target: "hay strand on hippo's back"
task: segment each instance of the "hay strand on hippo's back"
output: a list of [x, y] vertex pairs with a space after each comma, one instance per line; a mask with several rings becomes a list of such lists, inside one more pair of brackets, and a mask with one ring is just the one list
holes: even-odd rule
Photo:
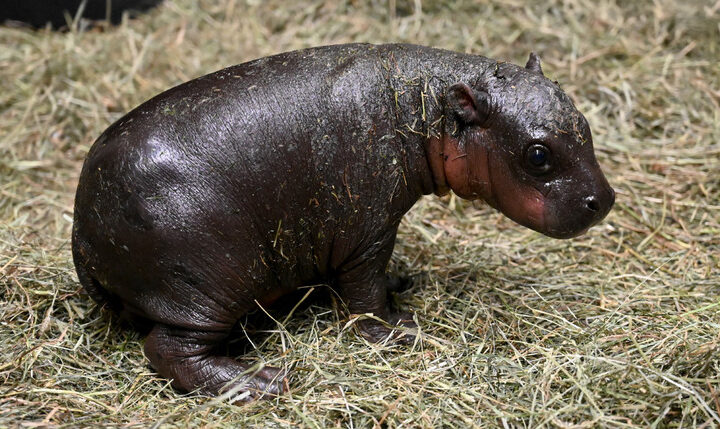
[[[177, 0], [110, 31], [56, 33], [0, 27], [0, 106], [0, 275], [2, 307], [0, 329], [0, 425], [199, 425], [222, 427], [231, 425], [340, 427], [545, 426], [711, 426], [720, 424], [719, 346], [720, 194], [716, 175], [720, 169], [720, 135], [717, 7], [697, 3], [589, 4], [572, 0], [521, 4], [460, 2], [448, 5], [432, 2], [250, 2]], [[292, 369], [289, 396], [239, 407], [201, 397], [180, 395], [148, 368], [142, 355], [142, 337], [96, 306], [79, 289], [70, 258], [68, 241], [74, 189], [82, 160], [93, 139], [109, 124], [138, 103], [171, 86], [222, 67], [269, 54], [318, 44], [386, 40], [406, 41], [483, 54], [524, 65], [531, 50], [542, 56], [544, 73], [570, 93], [591, 124], [598, 158], [618, 194], [616, 206], [605, 222], [574, 241], [553, 241], [517, 226], [483, 205], [474, 206], [453, 197], [424, 199], [403, 221], [391, 269], [413, 275], [415, 286], [395, 298], [403, 308], [418, 312], [423, 339], [411, 348], [374, 346], [361, 341], [331, 304], [322, 300], [298, 311], [281, 326], [270, 323], [246, 328], [256, 347], [246, 355]]]

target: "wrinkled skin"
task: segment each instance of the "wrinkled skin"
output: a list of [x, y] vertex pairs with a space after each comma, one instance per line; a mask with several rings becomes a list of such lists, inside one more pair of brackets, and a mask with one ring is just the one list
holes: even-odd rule
[[[180, 390], [218, 394], [227, 384], [256, 396], [283, 392], [283, 373], [269, 366], [253, 372], [248, 365], [217, 354], [217, 349], [240, 317], [307, 283], [330, 282], [336, 286], [351, 314], [373, 314], [357, 323], [366, 339], [412, 341], [412, 335], [393, 326], [415, 327], [410, 314], [396, 312], [388, 307], [387, 292], [399, 287], [384, 274], [401, 218], [423, 194], [454, 192], [466, 199], [482, 198], [517, 222], [553, 237], [574, 237], [604, 218], [615, 198], [595, 159], [588, 124], [561, 89], [542, 75], [538, 59], [533, 55], [525, 68], [481, 57], [409, 45], [374, 45], [353, 44], [316, 48], [269, 57], [225, 69], [178, 86], [146, 102], [108, 128], [93, 145], [84, 164], [77, 193], [73, 234], [73, 255], [81, 283], [94, 299], [104, 302], [127, 317], [153, 326], [144, 347], [151, 364]], [[527, 148], [546, 147], [543, 157], [530, 157]]]

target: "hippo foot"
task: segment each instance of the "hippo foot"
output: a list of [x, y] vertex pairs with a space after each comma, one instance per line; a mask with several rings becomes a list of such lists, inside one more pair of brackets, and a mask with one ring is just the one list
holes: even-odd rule
[[158, 324], [152, 329], [145, 342], [145, 353], [151, 364], [160, 375], [173, 380], [172, 387], [185, 392], [195, 392], [212, 396], [216, 396], [232, 390], [233, 394], [231, 401], [236, 402], [244, 402], [260, 398], [268, 398], [279, 395], [286, 391], [285, 373], [279, 369], [271, 367], [263, 367], [259, 368], [255, 365], [238, 362], [228, 357], [213, 354], [219, 342], [224, 340], [225, 335], [214, 332], [200, 332], [170, 327]]
[[371, 342], [378, 343], [385, 341], [402, 344], [412, 344], [415, 340], [416, 336], [416, 332], [412, 332], [417, 328], [417, 324], [413, 320], [412, 314], [405, 312], [397, 312], [399, 313], [390, 312], [386, 319], [386, 323], [377, 320], [369, 319], [362, 320], [358, 322], [358, 328], [362, 336], [367, 340]]
[[253, 371], [253, 365], [245, 365], [245, 371], [248, 375], [237, 378], [216, 390], [208, 391], [202, 388], [202, 392], [213, 396], [231, 391], [237, 391], [231, 398], [231, 402], [248, 402], [257, 399], [269, 399], [280, 395], [286, 391], [286, 374], [283, 370], [273, 367], [264, 367], [258, 370]]

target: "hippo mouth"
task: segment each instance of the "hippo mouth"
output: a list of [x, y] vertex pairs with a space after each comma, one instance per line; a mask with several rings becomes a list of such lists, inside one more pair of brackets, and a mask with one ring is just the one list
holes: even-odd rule
[[586, 233], [593, 225], [588, 226], [580, 229], [549, 228], [544, 231], [540, 231], [545, 235], [552, 238], [559, 239], [569, 239], [577, 237], [582, 235]]
[[559, 239], [568, 239], [577, 237], [583, 235], [592, 227], [598, 223], [600, 219], [594, 218], [590, 218], [583, 216], [574, 216], [566, 214], [565, 216], [558, 216], [554, 210], [548, 210], [546, 214], [546, 228], [540, 232], [549, 237]]
[[559, 239], [570, 239], [584, 234], [594, 225], [598, 223], [598, 219], [590, 219], [580, 216], [576, 217], [571, 215], [558, 216], [557, 211], [553, 209], [553, 205], [549, 204], [540, 191], [528, 192], [525, 197], [508, 201], [496, 200], [492, 198], [486, 199], [487, 203], [494, 208], [498, 209], [517, 223], [549, 237]]

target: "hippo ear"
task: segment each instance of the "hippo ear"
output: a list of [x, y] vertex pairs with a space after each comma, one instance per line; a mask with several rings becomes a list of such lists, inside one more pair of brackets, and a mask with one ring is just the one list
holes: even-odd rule
[[538, 56], [535, 52], [531, 52], [528, 60], [525, 67], [527, 69], [538, 73], [542, 75], [544, 75], [543, 71], [542, 71], [540, 58]]
[[490, 95], [483, 91], [474, 90], [464, 83], [456, 83], [449, 88], [446, 97], [446, 101], [450, 109], [461, 122], [466, 125], [478, 125], [482, 126], [487, 121], [490, 114]]

